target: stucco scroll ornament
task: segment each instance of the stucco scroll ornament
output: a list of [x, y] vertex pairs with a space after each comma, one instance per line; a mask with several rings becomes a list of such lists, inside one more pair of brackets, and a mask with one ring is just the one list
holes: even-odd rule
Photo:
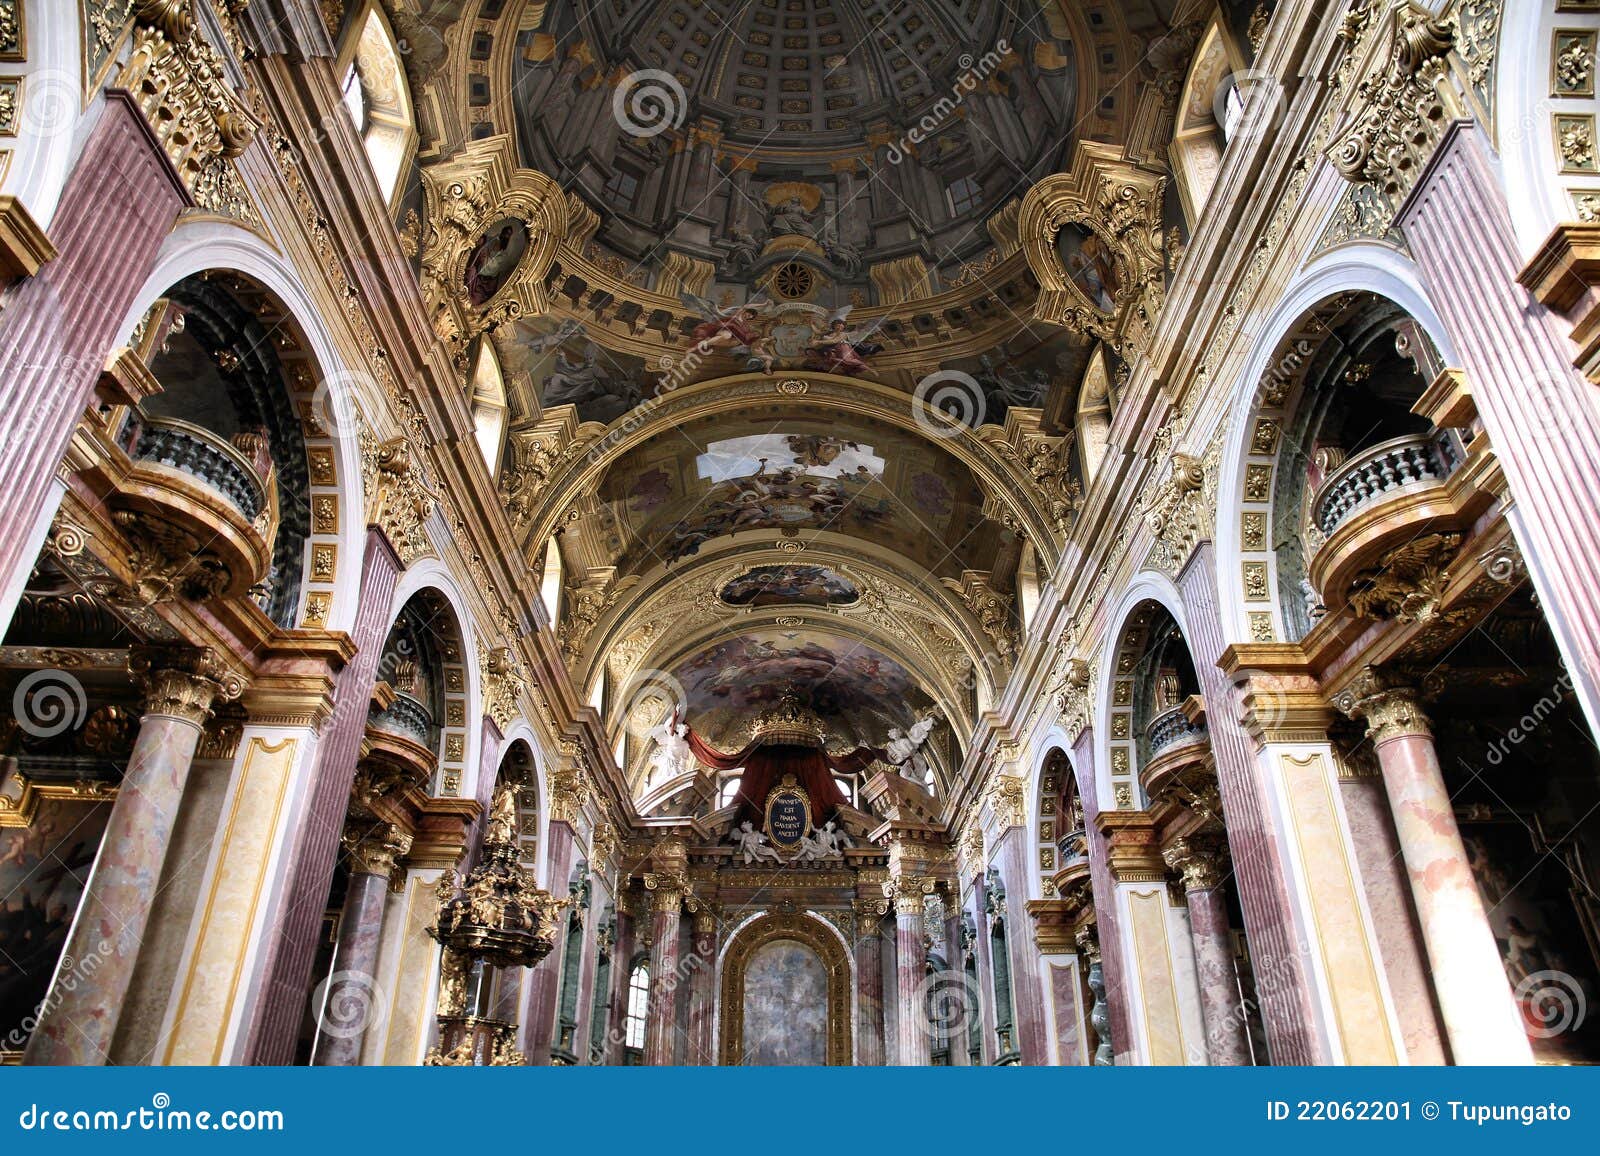
[[1094, 671], [1090, 663], [1080, 658], [1072, 658], [1067, 661], [1066, 668], [1055, 688], [1056, 703], [1061, 723], [1069, 742], [1076, 742], [1089, 723], [1091, 710], [1090, 697]]
[[507, 647], [488, 648], [479, 642], [479, 664], [483, 673], [485, 709], [502, 733], [519, 714], [518, 701], [527, 684], [521, 665], [513, 651]]
[[367, 521], [382, 528], [403, 564], [408, 565], [433, 550], [424, 525], [436, 509], [437, 497], [409, 440], [402, 436], [380, 444], [363, 431], [361, 442], [364, 486], [368, 508]]
[[550, 799], [550, 820], [573, 824], [592, 793], [588, 771], [588, 757], [581, 743], [568, 739], [560, 743], [560, 759], [548, 770], [547, 783]]
[[992, 778], [986, 795], [986, 799], [998, 825], [1001, 829], [1025, 825], [1026, 821], [1026, 809], [1025, 796], [1026, 780], [1019, 776], [999, 773]]
[[502, 136], [474, 143], [449, 160], [423, 168], [427, 229], [422, 261], [423, 287], [439, 338], [450, 342], [458, 365], [464, 365], [467, 342], [479, 333], [547, 312], [550, 305], [544, 282], [569, 232], [570, 202], [558, 183], [538, 171], [518, 167], [511, 138]]
[[1438, 616], [1450, 578], [1448, 567], [1460, 546], [1461, 536], [1457, 534], [1429, 534], [1386, 553], [1375, 570], [1360, 577], [1350, 591], [1349, 606], [1360, 617], [1397, 619], [1404, 622], [1428, 622]]
[[253, 222], [258, 220], [247, 192], [230, 162], [250, 145], [261, 123], [227, 82], [223, 58], [196, 27], [193, 0], [136, 0], [132, 7], [134, 26], [132, 49], [116, 85], [133, 93], [170, 159], [202, 208]]
[[1449, 122], [1461, 109], [1461, 103], [1448, 84], [1449, 56], [1456, 42], [1453, 24], [1412, 0], [1398, 0], [1388, 13], [1389, 46], [1377, 56], [1373, 71], [1357, 85], [1353, 116], [1338, 132], [1328, 154], [1336, 169], [1349, 181], [1372, 185], [1393, 212], [1411, 189]]
[[1171, 455], [1167, 478], [1157, 487], [1146, 505], [1144, 515], [1146, 525], [1155, 540], [1150, 561], [1167, 574], [1176, 574], [1187, 561], [1196, 546], [1207, 533], [1204, 496], [1206, 475], [1203, 460], [1181, 453]]
[[941, 580], [945, 586], [960, 597], [969, 610], [973, 613], [1001, 659], [1009, 661], [1016, 649], [1011, 616], [1012, 597], [995, 590], [990, 584], [990, 575], [975, 571], [964, 571], [960, 580], [945, 578]]

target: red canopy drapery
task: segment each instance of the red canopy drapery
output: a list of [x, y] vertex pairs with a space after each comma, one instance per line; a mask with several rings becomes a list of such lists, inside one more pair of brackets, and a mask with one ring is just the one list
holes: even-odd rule
[[735, 803], [757, 815], [762, 812], [768, 793], [788, 775], [792, 775], [811, 799], [814, 821], [821, 823], [847, 800], [832, 777], [834, 772], [844, 774], [859, 773], [874, 761], [886, 758], [884, 751], [864, 746], [842, 756], [833, 756], [820, 747], [754, 742], [735, 754], [724, 754], [707, 745], [691, 728], [686, 736], [691, 750], [701, 763], [716, 770], [744, 769]]

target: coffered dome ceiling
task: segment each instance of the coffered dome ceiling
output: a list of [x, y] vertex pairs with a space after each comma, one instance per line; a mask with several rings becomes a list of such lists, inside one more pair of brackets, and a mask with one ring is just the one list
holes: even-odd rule
[[1075, 440], [1086, 421], [1109, 424], [1120, 379], [1153, 325], [1185, 232], [1165, 166], [1176, 114], [1204, 24], [1173, 0], [1033, 0], [1021, 6], [977, 0], [486, 0], [447, 1], [395, 23], [419, 48], [406, 59], [424, 125], [421, 270], [463, 366], [487, 349], [495, 367], [473, 396], [504, 397], [508, 438], [498, 481], [525, 557], [544, 577], [570, 672], [601, 711], [640, 790], [651, 726], [671, 699], [710, 741], [736, 750], [744, 715], [793, 688], [824, 716], [835, 744], [873, 743], [931, 712], [943, 721], [929, 751], [948, 785], [978, 719], [1001, 694], [1015, 654], [1023, 600], [1057, 565], [1089, 459]]

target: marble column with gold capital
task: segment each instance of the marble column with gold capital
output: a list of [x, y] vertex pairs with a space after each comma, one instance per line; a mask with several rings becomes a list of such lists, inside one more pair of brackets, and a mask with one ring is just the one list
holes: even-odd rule
[[41, 1020], [25, 1051], [25, 1063], [54, 1065], [102, 1064], [107, 1060], [120, 1013], [127, 996], [196, 748], [214, 702], [239, 697], [244, 683], [209, 650], [137, 648], [130, 657], [130, 669], [144, 690], [144, 712], [88, 887], [63, 954], [65, 965], [56, 977]]
[[390, 822], [355, 819], [341, 837], [350, 871], [331, 970], [324, 983], [318, 1014], [318, 1036], [311, 1061], [318, 1066], [359, 1065], [366, 1032], [387, 1012], [385, 995], [378, 987], [377, 972], [387, 900], [399, 859], [410, 850], [412, 838]]
[[665, 873], [648, 873], [644, 876], [645, 886], [653, 899], [650, 990], [643, 1062], [647, 1065], [667, 1066], [675, 1063], [677, 990], [679, 985], [681, 914], [688, 887], [687, 878], [681, 874]]
[[1228, 909], [1223, 885], [1225, 854], [1217, 841], [1199, 835], [1177, 839], [1162, 852], [1166, 864], [1181, 877], [1188, 909], [1209, 1063], [1221, 1066], [1250, 1065], [1251, 1058], [1233, 958]]
[[713, 1065], [717, 1063], [716, 1047], [714, 1034], [717, 921], [715, 914], [702, 902], [690, 901], [693, 909], [690, 982], [687, 1013], [687, 1050], [685, 1062], [691, 1065]]
[[856, 1063], [861, 1066], [883, 1066], [886, 1062], [885, 1024], [884, 1019], [883, 938], [881, 922], [888, 911], [888, 899], [856, 899], [854, 903], [856, 925], [855, 956], [857, 986]]
[[1434, 745], [1431, 728], [1413, 688], [1397, 684], [1369, 666], [1334, 700], [1337, 709], [1365, 721], [1377, 754], [1432, 971], [1433, 982], [1454, 1061], [1459, 1064], [1531, 1063], [1531, 1049], [1509, 990], [1499, 954], [1465, 850]]
[[884, 884], [885, 897], [894, 902], [896, 921], [896, 1009], [897, 1045], [895, 1062], [902, 1066], [931, 1066], [931, 1030], [926, 1007], [926, 953], [923, 921], [925, 898], [933, 892], [934, 882], [931, 878], [912, 875], [896, 875]]

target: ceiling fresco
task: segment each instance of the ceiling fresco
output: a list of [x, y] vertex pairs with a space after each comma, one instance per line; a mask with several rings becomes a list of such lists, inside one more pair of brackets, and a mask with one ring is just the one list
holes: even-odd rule
[[729, 747], [741, 746], [739, 728], [754, 711], [774, 703], [788, 689], [794, 689], [830, 726], [830, 746], [869, 743], [881, 746], [888, 727], [905, 727], [932, 709], [932, 701], [905, 666], [868, 645], [811, 629], [760, 629], [709, 644], [671, 671], [685, 690], [686, 719], [697, 729]]
[[[726, 535], [775, 531], [786, 537], [823, 531], [860, 537], [900, 554], [936, 574], [957, 574], [992, 541], [993, 530], [982, 521], [982, 494], [968, 472], [931, 443], [864, 419], [853, 419], [847, 434], [841, 421], [799, 411], [774, 423], [720, 421], [717, 430], [731, 434], [700, 443], [700, 429], [675, 431], [643, 446], [616, 464], [599, 489], [609, 514], [608, 546], [626, 573], [641, 573], [659, 564], [670, 567], [698, 554], [705, 544]], [[758, 432], [739, 433], [740, 423]]]

